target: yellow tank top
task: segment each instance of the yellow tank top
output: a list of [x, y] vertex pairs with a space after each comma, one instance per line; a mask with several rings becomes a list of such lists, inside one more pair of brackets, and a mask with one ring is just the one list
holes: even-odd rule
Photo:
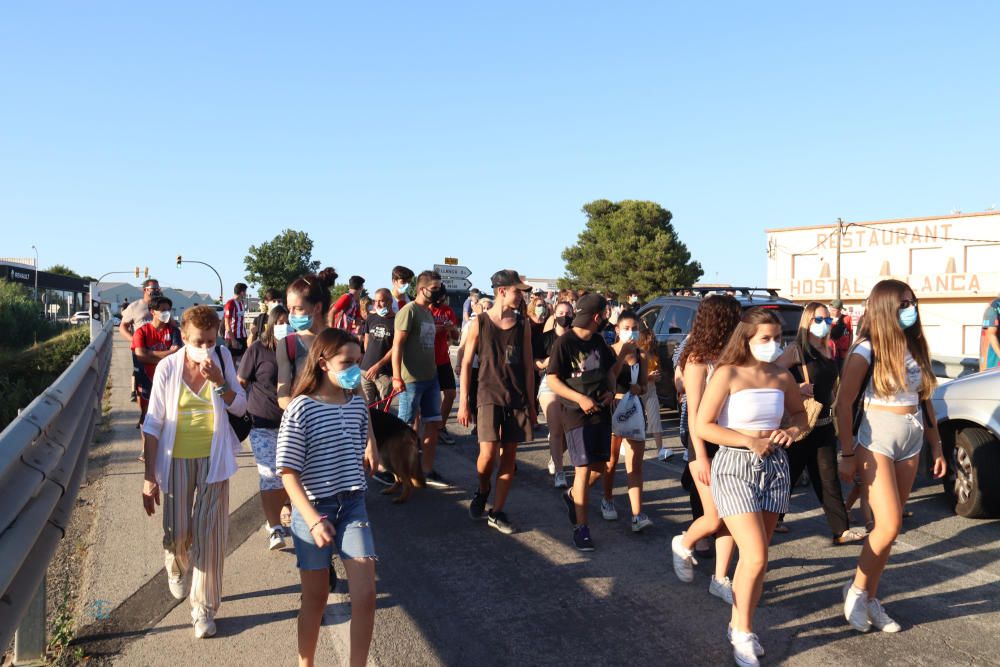
[[178, 408], [178, 419], [173, 452], [173, 458], [184, 459], [209, 458], [214, 430], [214, 411], [210, 383], [205, 381], [198, 395], [194, 393], [182, 379]]

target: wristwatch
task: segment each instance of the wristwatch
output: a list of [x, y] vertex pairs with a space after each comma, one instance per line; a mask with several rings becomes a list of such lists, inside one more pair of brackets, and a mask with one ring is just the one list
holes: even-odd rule
[[215, 387], [212, 391], [219, 396], [223, 396], [228, 390], [228, 384], [224, 382], [222, 385]]

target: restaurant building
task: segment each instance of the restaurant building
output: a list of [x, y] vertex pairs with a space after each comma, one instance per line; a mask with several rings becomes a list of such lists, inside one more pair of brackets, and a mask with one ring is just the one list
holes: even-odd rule
[[959, 213], [943, 216], [856, 222], [844, 221], [842, 228], [836, 224], [767, 230], [768, 286], [780, 289], [780, 295], [802, 304], [814, 300], [826, 303], [836, 297], [838, 244], [840, 252], [840, 298], [855, 317], [863, 312], [863, 301], [874, 284], [882, 279], [893, 278], [909, 283], [919, 300], [922, 322], [933, 356], [978, 357], [983, 313], [990, 301], [1000, 293], [1000, 210], [976, 213]]

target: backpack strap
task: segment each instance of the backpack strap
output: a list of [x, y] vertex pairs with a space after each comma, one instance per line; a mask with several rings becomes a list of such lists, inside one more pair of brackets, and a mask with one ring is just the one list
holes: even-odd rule
[[293, 381], [296, 370], [297, 342], [297, 337], [294, 333], [286, 336], [285, 339], [286, 355], [291, 365]]

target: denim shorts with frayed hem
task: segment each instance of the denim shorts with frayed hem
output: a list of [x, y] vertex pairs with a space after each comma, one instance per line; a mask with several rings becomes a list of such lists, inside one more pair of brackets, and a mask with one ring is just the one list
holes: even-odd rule
[[335, 548], [342, 560], [376, 558], [373, 536], [367, 513], [364, 490], [347, 491], [313, 501], [313, 506], [321, 515], [325, 515], [335, 530], [334, 542], [322, 548], [316, 546], [308, 525], [296, 508], [293, 507], [291, 527], [297, 563], [297, 567], [302, 570], [317, 570], [329, 568]]

